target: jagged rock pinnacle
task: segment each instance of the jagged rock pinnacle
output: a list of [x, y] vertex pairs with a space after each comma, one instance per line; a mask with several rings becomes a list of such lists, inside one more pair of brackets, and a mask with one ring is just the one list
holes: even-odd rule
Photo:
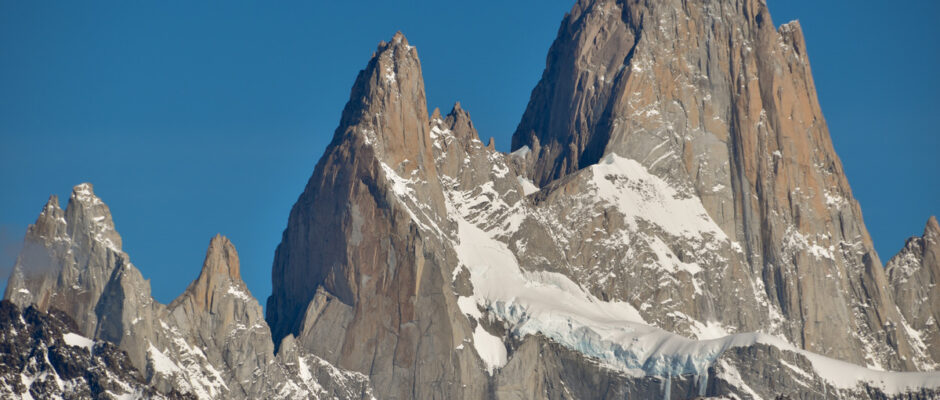
[[234, 286], [240, 291], [247, 290], [240, 276], [240, 263], [236, 249], [229, 239], [217, 233], [210, 242], [200, 274], [197, 279], [193, 281], [182, 297], [188, 296], [192, 299], [194, 307], [200, 310], [213, 310], [216, 296]]
[[446, 125], [461, 142], [468, 142], [472, 140], [479, 140], [479, 135], [473, 124], [470, 113], [462, 108], [459, 101], [454, 104], [452, 109], [446, 117]]
[[399, 32], [388, 42], [381, 42], [365, 69], [360, 72], [352, 89], [349, 101], [344, 109], [342, 118], [331, 145], [338, 145], [348, 136], [356, 137], [363, 144], [371, 147], [379, 160], [396, 169], [402, 168], [401, 174], [409, 174], [416, 169], [433, 168], [428, 130], [428, 114], [421, 67], [416, 48], [410, 45], [404, 35]]
[[66, 237], [66, 221], [64, 218], [64, 211], [60, 208], [57, 195], [51, 195], [37, 218], [36, 222], [30, 226], [27, 233], [27, 237], [40, 238], [62, 238]]
[[925, 229], [925, 237], [928, 233], [932, 233], [935, 235], [940, 235], [940, 225], [937, 220], [936, 216], [931, 216], [928, 220]]
[[202, 274], [224, 274], [233, 279], [240, 280], [240, 265], [238, 255], [234, 246], [227, 237], [218, 234], [211, 239], [203, 267]]
[[92, 183], [82, 183], [75, 186], [73, 188], [71, 197], [77, 200], [81, 201], [85, 203], [93, 203], [100, 202], [100, 200], [94, 193], [94, 189]]
[[116, 231], [109, 208], [99, 197], [95, 195], [93, 185], [89, 183], [81, 183], [73, 188], [64, 217], [67, 222], [68, 234], [81, 246], [100, 244], [116, 252], [121, 252], [122, 244], [122, 239]]
[[888, 261], [885, 269], [899, 310], [904, 316], [906, 324], [918, 332], [918, 338], [922, 343], [915, 343], [915, 349], [930, 355], [935, 360], [940, 359], [940, 327], [934, 322], [940, 320], [940, 227], [935, 216], [931, 216], [926, 223], [923, 236], [909, 238], [900, 252]]
[[[267, 319], [240, 276], [240, 261], [233, 243], [219, 234], [211, 239], [199, 276], [167, 307], [151, 298], [148, 284], [119, 248], [108, 210], [87, 183], [75, 187], [66, 212], [52, 196], [28, 236], [6, 294], [18, 303], [60, 308], [75, 318], [83, 335], [116, 343], [159, 390], [181, 388], [201, 399], [366, 398], [427, 399], [543, 398], [555, 394], [573, 398], [762, 397], [933, 398], [940, 389], [940, 374], [896, 375], [833, 362], [804, 349], [879, 368], [935, 370], [940, 356], [940, 243], [936, 218], [883, 271], [832, 147], [817, 102], [798, 22], [774, 28], [763, 0], [682, 1], [580, 0], [561, 28], [542, 81], [535, 91], [512, 154], [497, 152], [492, 137], [485, 146], [459, 101], [444, 119], [436, 108], [429, 119], [417, 52], [400, 32], [380, 45], [358, 77], [334, 137], [293, 209], [275, 255]], [[62, 363], [27, 374], [0, 361], [0, 397], [27, 384], [34, 397], [55, 397], [38, 389], [70, 384], [54, 377]], [[13, 317], [0, 330], [0, 343], [13, 337], [22, 345], [25, 321]], [[25, 273], [45, 264], [52, 273]], [[906, 386], [912, 393], [890, 393]], [[275, 357], [274, 340], [283, 344]]]
[[[435, 347], [432, 358], [424, 359], [429, 364], [444, 365], [443, 354], [452, 347], [447, 336], [413, 329], [417, 320], [436, 321], [431, 331], [449, 328], [442, 291], [427, 285], [446, 281], [438, 259], [425, 250], [448, 225], [445, 201], [435, 162], [421, 67], [416, 51], [399, 32], [390, 42], [382, 43], [356, 81], [333, 140], [294, 207], [276, 253], [272, 272], [273, 288], [266, 314], [276, 344], [292, 333], [306, 350], [331, 349], [327, 360], [359, 372], [376, 371], [381, 388], [395, 391], [401, 398], [422, 397], [405, 394], [404, 390], [416, 386], [399, 376], [417, 377], [418, 365], [397, 371], [398, 366], [414, 365], [419, 353]], [[335, 318], [350, 318], [344, 323], [375, 335], [376, 340], [344, 342]], [[325, 329], [337, 335], [316, 332]]]
[[49, 199], [48, 199], [46, 204], [44, 205], [42, 213], [50, 212], [53, 210], [57, 209], [61, 209], [59, 203], [58, 196], [53, 194], [54, 195], [50, 195]]

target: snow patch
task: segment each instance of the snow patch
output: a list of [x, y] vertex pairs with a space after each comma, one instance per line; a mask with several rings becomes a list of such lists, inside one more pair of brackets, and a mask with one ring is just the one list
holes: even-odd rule
[[[803, 355], [810, 361], [816, 374], [834, 386], [847, 389], [858, 389], [861, 381], [877, 387], [890, 395], [924, 387], [940, 387], [940, 374], [879, 372], [805, 351], [780, 338], [760, 333], [730, 334], [717, 322], [692, 322], [697, 341], [649, 325], [631, 304], [624, 302], [604, 302], [588, 293], [567, 277], [557, 273], [524, 271], [506, 244], [496, 239], [497, 233], [488, 233], [464, 218], [449, 199], [447, 204], [450, 217], [458, 223], [458, 233], [455, 248], [460, 264], [468, 269], [474, 290], [472, 296], [458, 299], [460, 309], [473, 318], [488, 317], [502, 321], [514, 337], [541, 334], [562, 345], [597, 360], [603, 365], [632, 375], [669, 377], [685, 374], [703, 375], [716, 361], [725, 367], [723, 376], [737, 387], [759, 398], [740, 378], [735, 369], [719, 358], [723, 352], [731, 348], [764, 344]], [[649, 174], [637, 162], [614, 156], [606, 158], [594, 170], [594, 180], [599, 195], [620, 207], [623, 213], [636, 219], [652, 220], [671, 233], [696, 239], [711, 236], [726, 238], [721, 230], [707, 216], [697, 198], [681, 198], [664, 182]], [[472, 343], [491, 371], [505, 364], [505, 346], [500, 339], [477, 326]], [[672, 268], [685, 270], [693, 274], [697, 271], [693, 265], [673, 264]], [[619, 179], [628, 181], [618, 186]]]
[[64, 334], [63, 338], [66, 344], [70, 346], [81, 347], [86, 348], [90, 353], [94, 345], [94, 341], [84, 336], [69, 332]]
[[814, 256], [815, 259], [834, 259], [834, 246], [829, 246], [828, 248], [820, 246], [817, 241], [809, 239], [801, 233], [794, 227], [790, 225], [784, 235], [783, 244], [784, 250], [795, 251], [799, 251], [803, 250]]
[[638, 162], [611, 153], [603, 158], [599, 163], [591, 167], [593, 175], [592, 183], [595, 188], [598, 198], [616, 206], [625, 217], [626, 222], [635, 230], [638, 221], [643, 220], [658, 226], [671, 235], [701, 241], [708, 236], [724, 241], [729, 240], [718, 225], [710, 218], [698, 197], [683, 197], [670, 185], [660, 178], [652, 174]]
[[828, 192], [825, 192], [825, 194], [826, 204], [831, 207], [840, 205], [845, 201], [843, 197], [838, 195], [834, 195]]
[[155, 372], [165, 375], [171, 375], [175, 372], [181, 371], [180, 370], [179, 366], [175, 363], [161, 351], [158, 349], [151, 343], [148, 348], [148, 352]]
[[521, 176], [517, 176], [517, 180], [522, 187], [524, 195], [528, 196], [539, 191], [539, 187], [535, 185], [532, 181]]
[[478, 354], [486, 366], [487, 372], [491, 375], [499, 368], [503, 366], [507, 363], [507, 351], [504, 343], [500, 338], [487, 332], [482, 326], [478, 324], [473, 334], [473, 344]]
[[729, 336], [729, 332], [727, 330], [720, 322], [714, 321], [707, 321], [704, 323], [692, 319], [692, 325], [691, 329], [693, 333], [698, 339], [703, 340], [718, 339], [724, 337]]
[[531, 149], [526, 144], [518, 149], [509, 154], [511, 155], [510, 156], [524, 159], [531, 151]]
[[241, 300], [246, 301], [250, 301], [251, 299], [250, 295], [240, 288], [232, 284], [228, 289], [227, 293]]

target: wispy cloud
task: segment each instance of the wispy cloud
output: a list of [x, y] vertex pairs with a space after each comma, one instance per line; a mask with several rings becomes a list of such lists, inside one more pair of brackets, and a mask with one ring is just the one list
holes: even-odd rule
[[25, 232], [25, 227], [21, 227], [3, 224], [5, 225], [0, 225], [0, 279], [6, 280], [13, 268], [16, 258], [22, 247], [23, 239]]

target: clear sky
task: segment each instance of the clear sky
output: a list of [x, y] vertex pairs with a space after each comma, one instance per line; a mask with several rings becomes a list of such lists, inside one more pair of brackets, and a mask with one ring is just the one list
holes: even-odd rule
[[[455, 100], [470, 111], [482, 137], [495, 136], [498, 150], [508, 150], [509, 140], [543, 68], [547, 51], [563, 16], [575, 0], [515, 0], [511, 2], [360, 1], [338, 2], [159, 1], [55, 2], [0, 0], [0, 287], [4, 286], [27, 225], [33, 222], [50, 193], [66, 200], [73, 185], [89, 180], [110, 208], [131, 259], [151, 281], [156, 300], [169, 303], [197, 276], [210, 238], [218, 232], [231, 237], [241, 256], [243, 277], [262, 305], [269, 294], [271, 261], [289, 212], [334, 131], [356, 75], [367, 62], [377, 43], [400, 29], [420, 51], [430, 108], [448, 111]], [[775, 24], [799, 18], [804, 28], [817, 88], [832, 136], [881, 257], [886, 262], [909, 236], [921, 234], [927, 216], [940, 214], [938, 110], [940, 39], [940, 1], [913, 0], [897, 6], [875, 1], [770, 0]]]

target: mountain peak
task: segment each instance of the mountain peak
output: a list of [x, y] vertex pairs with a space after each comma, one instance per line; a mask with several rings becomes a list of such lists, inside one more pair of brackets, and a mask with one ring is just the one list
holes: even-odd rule
[[44, 214], [52, 212], [55, 210], [61, 210], [59, 203], [58, 196], [53, 194], [49, 198], [46, 203], [41, 214]]
[[65, 237], [66, 225], [64, 218], [64, 212], [60, 207], [57, 195], [51, 195], [37, 218], [36, 222], [28, 228], [28, 236], [33, 235], [40, 237], [54, 238], [55, 237]]
[[925, 229], [924, 235], [925, 237], [929, 235], [940, 236], [940, 225], [937, 220], [936, 216], [930, 216], [928, 220]]
[[218, 234], [211, 239], [203, 265], [202, 274], [222, 274], [234, 280], [241, 280], [240, 273], [240, 264], [238, 255], [234, 246], [228, 238], [220, 234]]
[[400, 31], [397, 31], [393, 36], [392, 40], [390, 43], [407, 47], [411, 47], [408, 43], [408, 41], [404, 34]]
[[[416, 51], [401, 34], [396, 34], [390, 42], [381, 43], [365, 68], [359, 72], [334, 137], [314, 171], [302, 195], [292, 209], [287, 228], [276, 252], [272, 275], [272, 295], [268, 298], [267, 318], [276, 343], [289, 333], [298, 333], [313, 293], [310, 289], [321, 285], [345, 304], [356, 305], [360, 300], [378, 297], [373, 285], [382, 285], [383, 291], [401, 285], [415, 285], [401, 266], [403, 257], [423, 257], [418, 244], [398, 241], [409, 229], [438, 228], [447, 222], [445, 201], [436, 167], [421, 64]], [[383, 308], [379, 313], [390, 316], [391, 308]], [[384, 219], [390, 215], [397, 216], [393, 224]], [[406, 254], [402, 252], [407, 248], [414, 249]]]
[[432, 164], [428, 122], [428, 115], [422, 71], [416, 49], [410, 45], [404, 35], [399, 32], [388, 42], [382, 41], [366, 67], [361, 70], [351, 91], [350, 98], [344, 109], [340, 125], [334, 137], [334, 144], [338, 145], [344, 138], [352, 136], [373, 149], [377, 158], [388, 165], [395, 167], [408, 160], [410, 165], [405, 167], [408, 173], [423, 164]]
[[[372, 57], [372, 61], [378, 61], [377, 66], [385, 79], [381, 79], [377, 82], [397, 83], [397, 72], [399, 68], [404, 68], [409, 69], [414, 67], [413, 64], [418, 62], [418, 57], [414, 46], [409, 45], [407, 40], [401, 32], [397, 32], [394, 36], [391, 41], [381, 41]], [[364, 72], [368, 71], [373, 65], [371, 61], [369, 65]]]
[[224, 236], [218, 234], [211, 239], [201, 271], [197, 279], [192, 282], [183, 294], [171, 303], [170, 308], [174, 308], [179, 304], [189, 299], [193, 307], [199, 310], [215, 311], [218, 295], [222, 293], [230, 293], [247, 301], [252, 298], [247, 292], [247, 288], [240, 275], [240, 263], [236, 249], [229, 239]]
[[480, 141], [479, 136], [477, 131], [474, 126], [469, 112], [463, 109], [459, 101], [453, 105], [450, 112], [442, 120], [444, 129], [448, 129], [463, 146], [469, 145], [473, 140]]
[[448, 118], [453, 118], [457, 121], [462, 121], [469, 124], [471, 119], [470, 114], [467, 110], [463, 109], [459, 101], [456, 101], [451, 110], [447, 115]]
[[70, 202], [75, 201], [86, 206], [94, 206], [103, 204], [102, 200], [94, 194], [94, 186], [90, 183], [85, 182], [74, 186], [70, 198]]
[[102, 244], [116, 252], [120, 252], [122, 247], [122, 239], [115, 229], [109, 207], [95, 194], [93, 184], [85, 182], [74, 186], [64, 215], [69, 235], [79, 243], [88, 243], [97, 242]]
[[[903, 343], [884, 341], [883, 319], [895, 309], [886, 296], [837, 297], [823, 309], [798, 300], [794, 293], [810, 296], [828, 296], [826, 285], [809, 285], [828, 275], [844, 275], [846, 267], [853, 271], [854, 286], [884, 282], [880, 264], [830, 137], [818, 100], [799, 21], [775, 27], [765, 2], [758, 0], [705, 2], [588, 0], [579, 2], [565, 18], [550, 49], [545, 68], [512, 139], [511, 150], [529, 147], [533, 159], [520, 164], [538, 187], [545, 187], [593, 166], [611, 154], [631, 160], [684, 195], [695, 199], [725, 235], [742, 248], [741, 262], [777, 277], [764, 285], [769, 300], [788, 321], [838, 318], [848, 326], [875, 327], [867, 336], [846, 340], [844, 335], [806, 323], [789, 321], [788, 333], [802, 348], [858, 363], [866, 362], [872, 352], [866, 343], [875, 343], [878, 361], [891, 368], [912, 370], [915, 366]], [[857, 243], [859, 247], [846, 259], [831, 252], [842, 243]], [[853, 312], [854, 304], [867, 304], [864, 313]]]

